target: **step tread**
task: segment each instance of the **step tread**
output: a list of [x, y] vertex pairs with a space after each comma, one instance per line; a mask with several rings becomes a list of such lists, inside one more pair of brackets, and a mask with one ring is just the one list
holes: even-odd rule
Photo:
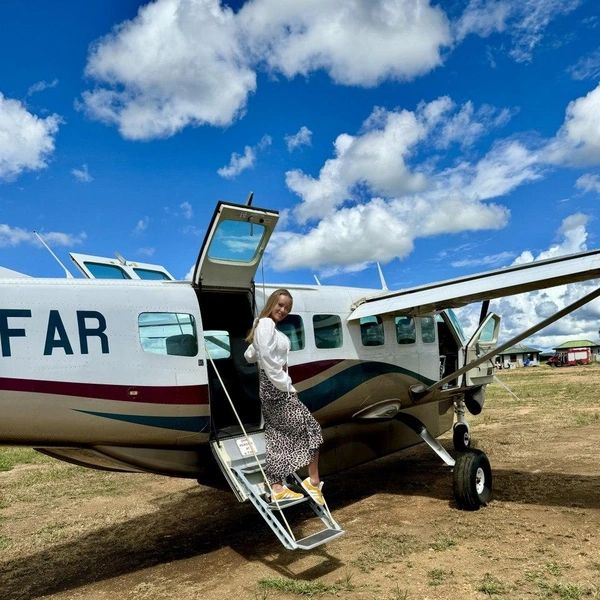
[[279, 509], [275, 502], [269, 502], [267, 505], [269, 509], [273, 511], [282, 510], [290, 507], [295, 505], [303, 503], [309, 500], [309, 496], [305, 496], [299, 499], [295, 499], [285, 500], [279, 501]]
[[298, 548], [308, 550], [344, 535], [345, 531], [341, 529], [332, 528], [328, 528], [317, 532], [302, 539], [296, 541]]

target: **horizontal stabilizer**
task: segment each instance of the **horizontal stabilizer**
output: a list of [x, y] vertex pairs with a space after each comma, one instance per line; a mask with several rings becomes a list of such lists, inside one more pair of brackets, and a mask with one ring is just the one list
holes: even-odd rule
[[28, 275], [0, 266], [0, 278], [14, 278], [29, 277]]
[[449, 308], [456, 308], [475, 302], [523, 293], [569, 283], [578, 282], [600, 278], [600, 249], [587, 252], [559, 257], [506, 268], [387, 293], [364, 299], [350, 315], [349, 321], [372, 315], [396, 314], [417, 316]]

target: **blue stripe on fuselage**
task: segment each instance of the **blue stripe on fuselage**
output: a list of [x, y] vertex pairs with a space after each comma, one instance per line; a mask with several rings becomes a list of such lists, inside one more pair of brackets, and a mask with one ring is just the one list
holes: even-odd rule
[[346, 369], [299, 393], [299, 397], [311, 412], [316, 412], [365, 382], [377, 377], [388, 374], [401, 374], [422, 382], [427, 385], [431, 385], [434, 381], [407, 369], [389, 363], [370, 361], [353, 364]]
[[199, 416], [186, 417], [176, 416], [172, 417], [166, 416], [156, 416], [130, 415], [80, 410], [75, 411], [92, 415], [136, 424], [167, 429], [200, 433], [206, 430], [209, 425], [209, 417]]

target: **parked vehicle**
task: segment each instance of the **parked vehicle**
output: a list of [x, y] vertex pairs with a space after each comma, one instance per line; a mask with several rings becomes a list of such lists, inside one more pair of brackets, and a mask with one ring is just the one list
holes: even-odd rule
[[555, 356], [551, 357], [547, 362], [548, 365], [557, 367], [564, 366], [570, 366], [588, 364], [592, 361], [591, 349], [586, 347], [581, 348], [573, 348], [555, 352]]

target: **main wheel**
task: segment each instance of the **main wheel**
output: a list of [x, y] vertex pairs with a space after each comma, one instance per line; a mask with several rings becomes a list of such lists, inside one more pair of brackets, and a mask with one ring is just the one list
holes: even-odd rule
[[453, 443], [455, 450], [463, 452], [469, 449], [471, 444], [471, 438], [468, 426], [464, 423], [459, 422], [454, 425], [453, 430]]
[[474, 449], [458, 454], [453, 472], [453, 489], [455, 498], [460, 509], [465, 510], [477, 510], [489, 502], [492, 492], [492, 473], [490, 463], [485, 453], [479, 450]]

